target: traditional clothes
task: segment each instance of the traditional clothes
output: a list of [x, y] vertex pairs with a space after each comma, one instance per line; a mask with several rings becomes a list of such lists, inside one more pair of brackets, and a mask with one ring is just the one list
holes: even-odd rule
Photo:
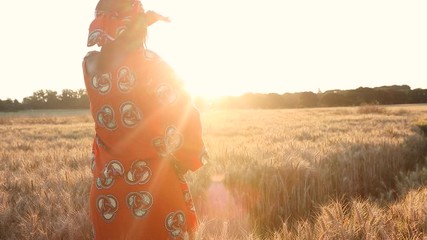
[[[93, 176], [90, 197], [90, 214], [93, 225], [95, 239], [187, 239], [196, 228], [197, 224], [195, 209], [188, 187], [183, 175], [188, 170], [195, 171], [203, 165], [207, 158], [202, 139], [202, 130], [199, 113], [192, 105], [189, 95], [183, 90], [179, 80], [171, 67], [152, 51], [140, 48], [133, 51], [116, 67], [105, 73], [90, 76], [85, 68], [86, 58], [95, 52], [89, 52], [83, 63], [84, 78], [91, 106], [91, 111], [95, 124], [96, 135], [93, 144], [93, 155], [91, 165]], [[123, 15], [115, 13], [97, 12], [96, 18], [92, 23], [89, 31], [88, 46], [97, 45], [102, 46], [115, 39], [126, 27], [132, 17], [140, 8], [139, 1], [135, 1], [133, 10]]]

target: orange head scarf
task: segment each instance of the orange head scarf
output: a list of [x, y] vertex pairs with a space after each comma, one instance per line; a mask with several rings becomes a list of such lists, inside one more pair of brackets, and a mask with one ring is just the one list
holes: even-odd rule
[[138, 0], [111, 0], [113, 1], [100, 0], [98, 6], [102, 5], [105, 1], [107, 6], [109, 2], [118, 5], [117, 2], [124, 2], [128, 1], [131, 5], [131, 9], [124, 11], [119, 11], [113, 7], [105, 9], [96, 9], [95, 14], [95, 19], [91, 23], [89, 29], [89, 34], [87, 44], [88, 48], [89, 47], [96, 45], [101, 47], [114, 40], [124, 31], [132, 20], [139, 14], [144, 12], [141, 2]]

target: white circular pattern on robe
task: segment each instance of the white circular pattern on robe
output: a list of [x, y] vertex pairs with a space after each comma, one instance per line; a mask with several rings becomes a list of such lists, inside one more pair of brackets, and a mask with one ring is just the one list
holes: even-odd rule
[[97, 134], [96, 136], [95, 134], [95, 137], [96, 145], [99, 147], [105, 148], [101, 146], [104, 145], [102, 141]]
[[175, 238], [178, 237], [183, 236], [185, 233], [184, 229], [185, 225], [185, 221], [186, 221], [184, 213], [182, 211], [178, 211], [176, 212], [172, 212], [166, 217], [165, 222], [165, 226], [166, 228], [169, 232], [171, 236]]
[[107, 149], [107, 147], [99, 137], [100, 136], [96, 136], [96, 143], [98, 147], [105, 149]]
[[142, 115], [137, 107], [131, 102], [126, 102], [121, 105], [120, 110], [121, 114], [122, 122], [124, 125], [125, 126], [131, 128], [136, 126], [138, 122], [142, 119]]
[[152, 196], [149, 192], [143, 191], [139, 192], [133, 192], [129, 193], [127, 197], [127, 201], [128, 207], [136, 217], [143, 217], [147, 215], [150, 208], [152, 207], [153, 203], [153, 198]]
[[92, 239], [95, 239], [96, 238], [96, 234], [93, 224], [92, 226]]
[[94, 172], [95, 168], [95, 161], [96, 163], [95, 158], [95, 154], [93, 151], [91, 154], [91, 161], [90, 166], [92, 173]]
[[114, 111], [111, 106], [105, 105], [107, 106], [103, 106], [97, 113], [97, 120], [98, 124], [104, 127], [109, 130], [113, 130], [116, 129], [117, 125], [115, 120]]
[[92, 87], [96, 89], [101, 94], [107, 94], [111, 89], [112, 81], [112, 77], [110, 73], [104, 73], [106, 74], [96, 75], [94, 76], [91, 81]]
[[105, 166], [99, 177], [96, 178], [96, 185], [97, 189], [106, 189], [110, 188], [113, 184], [116, 178], [124, 175], [124, 168], [120, 161], [116, 160], [112, 160]]
[[184, 139], [182, 135], [178, 130], [177, 128], [173, 126], [169, 126], [165, 131], [165, 132], [164, 136], [158, 137], [154, 139], [153, 139], [152, 143], [153, 145], [156, 149], [159, 155], [164, 157], [172, 153], [177, 150], [182, 146]]
[[122, 27], [117, 28], [116, 33], [116, 38], [125, 31], [127, 27], [126, 26], [122, 26]]
[[128, 67], [121, 67], [118, 71], [118, 88], [121, 92], [126, 93], [130, 91], [132, 89], [136, 82], [136, 78], [134, 74], [132, 73]]
[[151, 169], [148, 166], [147, 162], [146, 162], [142, 160], [138, 160], [132, 163], [131, 169], [127, 172], [126, 177], [126, 181], [127, 183], [132, 185], [141, 184], [145, 184], [150, 180], [152, 173]]
[[88, 46], [92, 46], [96, 44], [97, 43], [97, 39], [103, 34], [103, 31], [101, 30], [96, 30], [94, 31], [89, 35], [87, 44]]
[[167, 105], [172, 104], [176, 102], [178, 98], [178, 93], [168, 85], [166, 84], [161, 84], [157, 87], [156, 92], [157, 98], [158, 98], [160, 103], [164, 105]]
[[169, 126], [166, 130], [165, 132], [165, 136], [164, 143], [165, 144], [167, 153], [172, 153], [177, 150], [182, 146], [183, 141], [183, 137], [182, 135], [177, 128], [173, 126]]
[[112, 195], [99, 195], [96, 201], [97, 210], [105, 221], [109, 222], [113, 220], [118, 210], [118, 202], [116, 198]]

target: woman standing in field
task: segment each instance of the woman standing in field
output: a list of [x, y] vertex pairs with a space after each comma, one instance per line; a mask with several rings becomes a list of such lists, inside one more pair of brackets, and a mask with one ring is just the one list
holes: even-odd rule
[[181, 84], [174, 72], [159, 56], [145, 48], [145, 39], [148, 26], [160, 20], [165, 21], [170, 20], [152, 11], [144, 11], [140, 2], [136, 0], [100, 0], [96, 8], [96, 16], [89, 28], [88, 46], [98, 45], [102, 50], [89, 52], [84, 59], [83, 66], [84, 78], [91, 105], [91, 111], [95, 124], [96, 135], [92, 146], [93, 156], [91, 166], [93, 177], [90, 196], [90, 214], [93, 225], [95, 239], [192, 239], [197, 225], [195, 208], [186, 182], [183, 175], [189, 170], [195, 171], [203, 165], [207, 157], [203, 144], [199, 112], [192, 106], [190, 97], [182, 88]]

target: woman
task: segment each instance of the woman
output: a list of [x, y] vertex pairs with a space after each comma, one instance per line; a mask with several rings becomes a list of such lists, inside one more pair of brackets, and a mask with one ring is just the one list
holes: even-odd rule
[[91, 111], [95, 124], [96, 135], [92, 146], [93, 156], [91, 166], [93, 177], [90, 196], [90, 214], [93, 225], [95, 239], [192, 239], [197, 225], [197, 220], [195, 210], [187, 184], [183, 176], [189, 170], [194, 171], [201, 167], [207, 158], [203, 143], [199, 113], [192, 105], [189, 95], [183, 90], [179, 80], [172, 69], [156, 54], [144, 48], [147, 27], [159, 20], [168, 21], [168, 19], [152, 11], [145, 12], [140, 2], [133, 0], [100, 0], [96, 8], [96, 17], [91, 24], [89, 30], [88, 46], [98, 45], [102, 50], [89, 52], [84, 59], [83, 66], [84, 78], [91, 105]]

